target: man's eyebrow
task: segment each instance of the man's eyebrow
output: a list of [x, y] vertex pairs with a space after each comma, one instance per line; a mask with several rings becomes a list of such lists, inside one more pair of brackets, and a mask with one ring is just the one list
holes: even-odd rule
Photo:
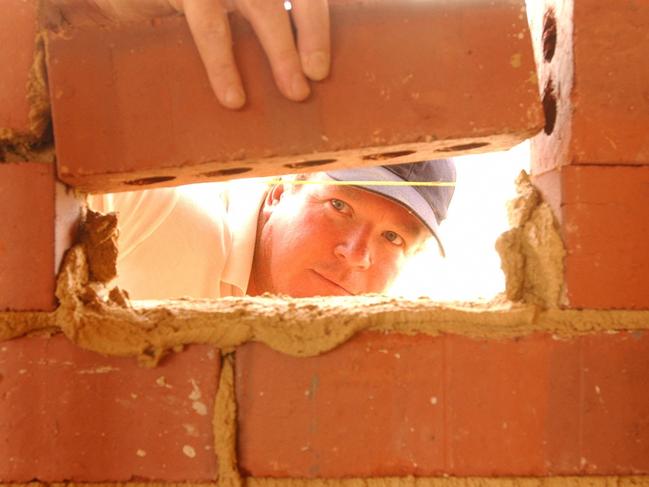
[[419, 221], [418, 217], [409, 210], [408, 211], [418, 223], [412, 221], [404, 222], [398, 222], [398, 224], [407, 234], [406, 236], [411, 239], [415, 240], [424, 236], [429, 230], [423, 223]]
[[[397, 221], [397, 226], [400, 227], [399, 230], [407, 234], [406, 236], [414, 240], [425, 235], [429, 230], [412, 211], [403, 205], [400, 205], [417, 221]], [[342, 198], [348, 199], [353, 201], [362, 201], [362, 192], [370, 190], [365, 190], [361, 187], [351, 186], [338, 186], [332, 185], [330, 187], [335, 189], [336, 192], [340, 193]], [[400, 204], [400, 203], [394, 200], [395, 204]], [[389, 198], [383, 195], [377, 195], [387, 198]]]

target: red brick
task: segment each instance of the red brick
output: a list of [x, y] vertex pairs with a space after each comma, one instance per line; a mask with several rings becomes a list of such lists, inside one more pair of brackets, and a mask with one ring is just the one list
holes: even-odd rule
[[[529, 3], [533, 37], [539, 69], [542, 94], [550, 82], [553, 86], [557, 101], [556, 125], [550, 135], [542, 133], [533, 140], [533, 171], [539, 173], [560, 165], [579, 164], [649, 164], [649, 144], [645, 129], [649, 124], [649, 65], [645, 62], [649, 51], [649, 37], [646, 26], [649, 21], [649, 4], [641, 0], [628, 0], [616, 2], [605, 0], [547, 0]], [[544, 15], [551, 10], [555, 11], [556, 27], [556, 48], [550, 60], [544, 59], [543, 48], [550, 46], [551, 35], [543, 42]]]
[[427, 475], [444, 471], [444, 409], [442, 340], [424, 336], [412, 337], [393, 335], [386, 337], [375, 334], [363, 334], [332, 352], [318, 357], [302, 359], [285, 356], [260, 344], [250, 344], [238, 349], [236, 367], [239, 426], [239, 464], [244, 473], [256, 476], [286, 477], [401, 476], [410, 474]]
[[[604, 475], [645, 474], [649, 471], [647, 448], [647, 425], [649, 410], [647, 391], [649, 333], [602, 334], [563, 340], [543, 333], [516, 339], [474, 339], [452, 335], [441, 337], [364, 333], [333, 351], [318, 357], [299, 359], [279, 354], [260, 344], [249, 344], [237, 350], [236, 384], [239, 409], [239, 462], [244, 474], [265, 477], [309, 477], [426, 476], [446, 474], [460, 476], [538, 476], [592, 473]], [[593, 384], [598, 384], [606, 403], [602, 406], [599, 397]], [[606, 458], [610, 446], [619, 445], [620, 451]]]
[[559, 223], [562, 223], [563, 213], [561, 210], [562, 198], [562, 187], [561, 170], [553, 170], [532, 176], [532, 180], [534, 185], [540, 192], [544, 201], [548, 203]]
[[567, 254], [565, 261], [565, 281], [568, 303], [570, 307], [606, 309], [614, 308], [649, 309], [649, 174], [649, 167], [617, 166], [571, 166], [544, 174], [534, 179], [544, 188], [551, 182], [552, 190], [543, 190], [544, 195], [549, 198], [553, 207], [558, 213]]
[[580, 467], [581, 437], [581, 429], [582, 424], [579, 419], [582, 415], [580, 387], [582, 377], [580, 373], [580, 349], [583, 338], [553, 340], [548, 352], [548, 358], [547, 377], [542, 374], [530, 380], [533, 385], [548, 380], [549, 394], [547, 408], [548, 413], [545, 422], [545, 437], [542, 441], [542, 446], [545, 451], [545, 465], [548, 471], [554, 475], [573, 475], [579, 472]]
[[577, 470], [577, 432], [573, 428], [563, 429], [569, 412], [578, 413], [578, 409], [569, 407], [576, 396], [563, 385], [563, 380], [570, 375], [570, 369], [563, 370], [554, 365], [558, 359], [563, 366], [576, 348], [573, 342], [559, 342], [546, 335], [517, 340], [475, 340], [459, 337], [448, 337], [446, 344], [446, 391], [448, 404], [447, 417], [448, 471], [456, 475], [469, 476], [566, 474]]
[[585, 473], [594, 474], [613, 471], [620, 475], [626, 475], [649, 472], [649, 334], [645, 330], [631, 333], [620, 333], [616, 335], [595, 335], [584, 339], [582, 347], [582, 388], [580, 392], [583, 398], [582, 442], [581, 464]]
[[583, 164], [621, 162], [631, 164], [649, 164], [649, 144], [645, 129], [649, 124], [649, 65], [646, 61], [649, 51], [649, 34], [646, 27], [649, 23], [649, 4], [642, 0], [628, 0], [614, 3], [604, 0], [589, 0], [575, 3], [574, 52], [576, 67], [574, 100], [573, 109], [577, 110], [572, 129], [574, 161]]
[[296, 104], [281, 97], [273, 83], [268, 63], [250, 28], [240, 20], [234, 21], [235, 51], [248, 93], [248, 107], [235, 113], [221, 107], [211, 91], [202, 66], [182, 19], [104, 29], [80, 28], [63, 37], [51, 36], [49, 44], [49, 75], [60, 178], [74, 186], [93, 191], [121, 190], [217, 179], [239, 174], [264, 175], [343, 166], [437, 158], [459, 153], [508, 148], [537, 131], [543, 122], [523, 1], [463, 3], [449, 0], [434, 2], [338, 2], [332, 5], [333, 64], [330, 78], [314, 85], [310, 100]]
[[0, 17], [0, 66], [2, 66], [2, 76], [0, 76], [0, 141], [22, 135], [30, 135], [30, 104], [27, 99], [29, 78], [34, 59], [36, 45], [35, 41], [38, 27], [37, 18], [37, 0], [3, 0], [2, 9], [4, 13]]
[[55, 278], [63, 253], [73, 243], [80, 214], [81, 202], [73, 193], [55, 180], [54, 165], [50, 163], [2, 163], [0, 167], [0, 310], [52, 310], [57, 304], [54, 296]]
[[0, 343], [0, 482], [52, 481], [116, 482], [136, 479], [174, 481], [212, 481], [216, 478], [217, 466], [213, 442], [212, 413], [220, 367], [220, 353], [211, 346], [194, 345], [165, 359], [159, 367], [148, 369], [137, 367], [135, 359], [106, 357], [80, 349], [63, 336], [51, 338], [25, 338]]

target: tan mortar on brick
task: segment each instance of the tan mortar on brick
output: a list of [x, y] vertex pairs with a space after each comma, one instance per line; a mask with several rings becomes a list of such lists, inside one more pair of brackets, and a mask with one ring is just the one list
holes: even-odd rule
[[243, 482], [238, 469], [237, 448], [237, 407], [234, 374], [234, 354], [226, 354], [222, 359], [220, 378], [214, 405], [213, 433], [214, 437], [214, 450], [218, 463], [218, 474], [219, 486], [228, 487], [241, 487]]
[[30, 122], [30, 132], [32, 140], [36, 141], [42, 137], [51, 119], [49, 94], [47, 80], [46, 56], [45, 51], [45, 35], [44, 31], [40, 31], [35, 40], [36, 44], [35, 55], [29, 78], [27, 96], [30, 106], [29, 118]]
[[34, 59], [30, 71], [27, 87], [26, 97], [30, 106], [29, 115], [29, 128], [27, 133], [17, 133], [13, 130], [6, 128], [0, 128], [0, 145], [13, 146], [18, 153], [28, 152], [30, 144], [36, 144], [42, 139], [51, 119], [49, 94], [47, 80], [46, 56], [45, 51], [45, 32], [41, 30], [37, 34], [35, 40]]
[[[570, 477], [507, 477], [495, 478], [473, 477], [429, 477], [425, 478], [405, 477], [330, 479], [293, 479], [247, 478], [243, 479], [244, 487], [644, 487], [649, 486], [649, 476], [572, 476]], [[0, 487], [216, 487], [223, 484], [217, 483], [132, 482], [116, 483], [81, 483], [77, 482], [63, 483], [49, 483], [32, 482], [28, 483], [10, 483], [0, 484]]]
[[559, 234], [558, 226], [550, 206], [542, 200], [540, 193], [533, 185], [527, 173], [521, 172], [516, 181], [517, 197], [508, 204], [508, 216], [511, 229], [503, 233], [496, 242], [496, 248], [500, 255], [502, 268], [506, 278], [506, 295], [509, 300], [526, 302], [550, 309], [558, 307], [563, 293], [564, 261], [566, 252]]

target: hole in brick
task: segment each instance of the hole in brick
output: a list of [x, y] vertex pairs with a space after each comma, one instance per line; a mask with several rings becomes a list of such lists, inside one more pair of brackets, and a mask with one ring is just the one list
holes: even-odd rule
[[237, 168], [232, 168], [216, 170], [200, 174], [199, 176], [204, 177], [211, 177], [228, 176], [240, 174], [248, 172], [252, 170], [252, 168], [244, 167], [239, 167]]
[[542, 102], [545, 118], [545, 124], [544, 131], [547, 135], [551, 135], [555, 126], [557, 115], [557, 100], [553, 81], [549, 80], [545, 88]]
[[487, 146], [490, 144], [487, 142], [474, 142], [472, 143], [462, 144], [439, 149], [435, 152], [451, 152], [469, 150], [475, 149]]
[[555, 54], [557, 41], [557, 25], [554, 9], [549, 9], [546, 13], [544, 17], [543, 31], [542, 35], [544, 60], [549, 63]]
[[328, 164], [336, 161], [336, 159], [324, 159], [320, 160], [316, 160], [304, 161], [293, 163], [289, 163], [284, 165], [284, 167], [292, 169], [297, 169], [310, 167], [314, 167]]
[[413, 154], [417, 151], [411, 150], [405, 150], [399, 151], [386, 152], [374, 154], [367, 155], [362, 157], [363, 160], [384, 160], [396, 158]]
[[156, 177], [151, 177], [132, 180], [123, 182], [127, 185], [138, 186], [142, 186], [159, 183], [169, 181], [176, 179], [176, 176], [160, 176]]

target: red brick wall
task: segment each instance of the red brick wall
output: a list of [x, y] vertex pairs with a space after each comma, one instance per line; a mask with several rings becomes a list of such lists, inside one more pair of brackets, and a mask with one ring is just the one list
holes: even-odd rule
[[[557, 102], [555, 127], [534, 141], [534, 177], [558, 215], [567, 249], [566, 268], [567, 301], [570, 307], [637, 310], [621, 314], [600, 313], [611, 330], [589, 334], [538, 332], [500, 339], [498, 329], [475, 323], [482, 336], [364, 333], [319, 357], [293, 358], [256, 342], [236, 348], [235, 381], [221, 386], [220, 335], [214, 333], [212, 345], [191, 345], [150, 369], [139, 368], [133, 358], [107, 357], [78, 348], [74, 336], [26, 337], [0, 343], [0, 482], [57, 481], [98, 482], [148, 481], [171, 482], [214, 482], [227, 471], [236, 482], [237, 466], [215, 453], [225, 445], [238, 453], [238, 467], [243, 475], [276, 477], [479, 476], [614, 476], [649, 475], [649, 315], [639, 310], [649, 307], [647, 250], [649, 187], [645, 139], [646, 29], [647, 6], [639, 1], [578, 3], [573, 11], [571, 0], [546, 2], [565, 15], [557, 20], [556, 50], [549, 60], [543, 61], [543, 3], [535, 24], [542, 95], [551, 75]], [[182, 86], [169, 80], [150, 86], [151, 99], [134, 92], [96, 96], [106, 79], [104, 71], [89, 72], [85, 82], [94, 104], [80, 104], [65, 75], [67, 67], [53, 74], [52, 92], [60, 110], [55, 125], [60, 173], [74, 175], [103, 164], [96, 188], [107, 189], [132, 177], [196, 177], [196, 167], [179, 170], [182, 141], [202, 136], [206, 155], [220, 142], [208, 129], [219, 111], [203, 81], [189, 109], [178, 96]], [[61, 251], [71, 242], [80, 206], [78, 200], [56, 181], [51, 163], [0, 163], [0, 326], [8, 327], [22, 316], [4, 310], [54, 310], [54, 276]], [[397, 128], [425, 120], [424, 108], [458, 124], [443, 126], [447, 138], [473, 142], [495, 127], [509, 126], [518, 137], [537, 122], [521, 131], [521, 107], [533, 122], [536, 103], [522, 87], [518, 109], [486, 98], [507, 89], [511, 64], [488, 87], [471, 84], [484, 78], [458, 80], [456, 89], [467, 89], [468, 100], [455, 113], [440, 92], [430, 91], [418, 104], [398, 99], [409, 91], [395, 88], [383, 106]], [[30, 121], [25, 89], [33, 56], [35, 4], [11, 0], [0, 22], [0, 61], [11, 70], [0, 82], [0, 118], [0, 127], [21, 135]], [[234, 116], [249, 121], [227, 133], [235, 142], [255, 124], [274, 116], [274, 126], [260, 138], [277, 143], [269, 155], [296, 153], [291, 141], [302, 139], [302, 126], [291, 124], [301, 109], [313, 120], [336, 109], [325, 97], [335, 97], [345, 69], [340, 68], [307, 105], [292, 106], [271, 94], [272, 84], [264, 73], [249, 98], [262, 106]], [[504, 6], [501, 18], [473, 17], [473, 28], [462, 32], [444, 27], [446, 20], [435, 17], [441, 29], [418, 28], [439, 37], [435, 77], [446, 76], [458, 58], [503, 61], [510, 48], [523, 46], [517, 35], [497, 53], [452, 51], [466, 41], [478, 43], [500, 32], [520, 33], [524, 20], [518, 12], [511, 28], [510, 13]], [[355, 131], [365, 120], [342, 117], [333, 138], [315, 131], [308, 150], [335, 152], [349, 130], [354, 145], [365, 145], [372, 135]], [[167, 70], [166, 56], [180, 56], [166, 43], [155, 57], [138, 52], [118, 58], [120, 72], [146, 71], [145, 61]], [[95, 145], [85, 138], [97, 133], [98, 122], [89, 123], [90, 133], [75, 130], [94, 117], [137, 131], [135, 140], [119, 129]], [[168, 128], [164, 118], [151, 115], [158, 108], [196, 119], [197, 132]], [[144, 170], [123, 156], [143, 153], [171, 158]], [[105, 346], [115, 339], [112, 321], [94, 331]], [[232, 410], [239, 407], [232, 425], [216, 412], [219, 397]], [[587, 317], [557, 310], [557, 322], [580, 319], [581, 330], [589, 330]], [[58, 38], [60, 56], [67, 52], [69, 63], [79, 64], [65, 40]], [[198, 80], [201, 67], [194, 58], [180, 60]], [[467, 126], [467, 110], [494, 119]], [[343, 68], [359, 52], [338, 47]], [[120, 119], [115, 112], [131, 105], [141, 113]], [[241, 63], [246, 74], [260, 72], [252, 58]], [[398, 79], [402, 71], [382, 73], [377, 80]], [[382, 31], [374, 24], [357, 28], [368, 35]], [[352, 28], [345, 39], [353, 45], [362, 45]], [[106, 178], [107, 169], [123, 171], [115, 181]], [[553, 98], [547, 91], [546, 114], [552, 116]], [[405, 139], [380, 133], [388, 145]], [[394, 321], [416, 318], [395, 310]], [[174, 25], [174, 21], [148, 29], [154, 32]], [[62, 315], [53, 315], [53, 324], [62, 327]], [[502, 311], [502, 322], [510, 325], [511, 315]], [[408, 55], [420, 54], [421, 46], [414, 45]], [[632, 321], [639, 331], [623, 331]], [[471, 98], [487, 93], [483, 104]], [[243, 158], [230, 146], [228, 156]], [[390, 50], [393, 61], [404, 53]], [[430, 76], [430, 65], [417, 65]]]

